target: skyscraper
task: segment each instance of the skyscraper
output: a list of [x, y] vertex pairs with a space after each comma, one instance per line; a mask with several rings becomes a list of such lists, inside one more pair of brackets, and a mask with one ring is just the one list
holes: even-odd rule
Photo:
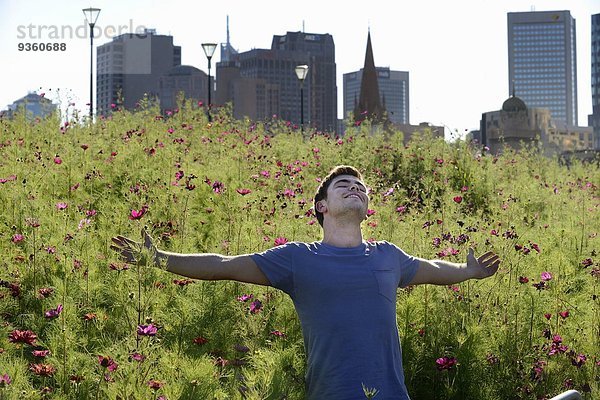
[[181, 46], [173, 46], [173, 36], [157, 35], [154, 29], [146, 29], [143, 34], [125, 34], [115, 37], [112, 41], [97, 48], [97, 93], [96, 97], [97, 111], [99, 115], [105, 114], [111, 110], [111, 104], [117, 103], [119, 94], [123, 97], [123, 107], [133, 109], [136, 103], [146, 95], [157, 98], [159, 94], [159, 78], [174, 67], [181, 64]]
[[[405, 71], [400, 71], [392, 70], [388, 67], [376, 67], [378, 85], [382, 103], [387, 111], [389, 120], [396, 124], [409, 124], [410, 115], [409, 112], [409, 73]], [[359, 99], [363, 70], [343, 74], [343, 87], [344, 119], [353, 111]]]
[[337, 98], [335, 48], [332, 36], [328, 34], [319, 34], [300, 32], [287, 32], [286, 35], [274, 35], [270, 49], [255, 49], [244, 52], [230, 54], [230, 60], [217, 63], [217, 89], [216, 98], [218, 103], [233, 102], [233, 115], [237, 118], [245, 116], [255, 120], [271, 118], [274, 113], [280, 118], [299, 124], [301, 119], [300, 94], [300, 84], [295, 73], [295, 67], [304, 64], [309, 66], [308, 75], [304, 83], [304, 104], [305, 124], [324, 131], [335, 131], [337, 124]]
[[593, 127], [593, 134], [594, 138], [593, 143], [595, 149], [600, 150], [600, 13], [591, 16], [592, 20], [591, 36], [591, 78], [592, 100], [592, 114], [588, 125]]
[[541, 12], [520, 12], [508, 13], [508, 41], [509, 93], [514, 91], [525, 103], [527, 107], [546, 108], [550, 110], [552, 120], [556, 125], [578, 125], [576, 43], [576, 24], [569, 11], [543, 11]]

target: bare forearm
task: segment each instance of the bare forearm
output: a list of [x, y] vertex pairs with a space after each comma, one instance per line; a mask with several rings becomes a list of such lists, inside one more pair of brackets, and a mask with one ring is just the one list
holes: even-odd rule
[[241, 282], [263, 285], [271, 285], [268, 279], [255, 263], [250, 255], [228, 256], [217, 254], [204, 253], [200, 254], [183, 254], [156, 250], [156, 263], [159, 265], [166, 265], [167, 270], [174, 273], [194, 279], [207, 280], [233, 280]]
[[441, 260], [432, 260], [431, 262], [435, 265], [438, 270], [438, 272], [432, 276], [435, 281], [430, 283], [441, 285], [445, 285], [457, 283], [473, 278], [472, 273], [467, 267], [467, 263], [457, 263]]
[[426, 283], [441, 285], [446, 285], [458, 283], [473, 278], [472, 270], [467, 269], [467, 263], [457, 263], [441, 260], [423, 260], [420, 262], [424, 264], [420, 265], [423, 269], [427, 269]]
[[183, 254], [157, 250], [156, 255], [156, 265], [166, 265], [167, 271], [180, 275], [195, 279], [206, 280], [213, 280], [228, 279], [224, 265], [227, 261], [228, 257], [218, 254], [202, 253], [204, 254]]

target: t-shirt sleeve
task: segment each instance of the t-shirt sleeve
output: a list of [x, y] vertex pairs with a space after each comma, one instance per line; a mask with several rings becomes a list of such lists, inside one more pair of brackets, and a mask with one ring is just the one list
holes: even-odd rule
[[415, 257], [408, 254], [398, 247], [393, 245], [398, 253], [399, 262], [400, 278], [399, 287], [407, 287], [414, 277], [417, 271], [419, 264], [419, 260]]
[[253, 260], [269, 280], [272, 286], [283, 291], [293, 297], [293, 254], [296, 247], [293, 243], [289, 243], [272, 248], [260, 253], [250, 255]]

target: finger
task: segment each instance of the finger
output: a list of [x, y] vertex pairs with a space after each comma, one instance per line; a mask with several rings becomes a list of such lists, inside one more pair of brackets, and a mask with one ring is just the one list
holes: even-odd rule
[[486, 261], [486, 260], [497, 256], [496, 254], [490, 251], [489, 251], [477, 258], [478, 262], [482, 263]]
[[495, 256], [489, 259], [485, 260], [484, 265], [489, 266], [490, 266], [496, 263], [500, 264], [500, 260], [499, 256]]
[[143, 229], [142, 230], [142, 236], [144, 239], [144, 247], [145, 247], [149, 249], [153, 248], [153, 241], [151, 237], [148, 233], [145, 228]]
[[498, 260], [497, 262], [496, 262], [486, 269], [488, 271], [489, 275], [489, 276], [493, 275], [498, 271], [500, 263]]
[[140, 244], [139, 243], [139, 242], [134, 241], [126, 237], [122, 236], [118, 235], [120, 236], [113, 237], [112, 240], [114, 243], [122, 245], [127, 245], [132, 247]]

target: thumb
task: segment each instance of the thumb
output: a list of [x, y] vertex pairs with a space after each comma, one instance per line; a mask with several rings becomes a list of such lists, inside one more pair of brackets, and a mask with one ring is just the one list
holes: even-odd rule
[[142, 228], [142, 235], [144, 242], [144, 247], [148, 249], [152, 249], [154, 247], [152, 238], [151, 237], [148, 233], [147, 231], [147, 227], [143, 227], [145, 228]]
[[467, 263], [471, 262], [468, 260], [476, 260], [476, 258], [474, 254], [474, 250], [471, 246], [470, 248], [469, 246], [467, 258]]

